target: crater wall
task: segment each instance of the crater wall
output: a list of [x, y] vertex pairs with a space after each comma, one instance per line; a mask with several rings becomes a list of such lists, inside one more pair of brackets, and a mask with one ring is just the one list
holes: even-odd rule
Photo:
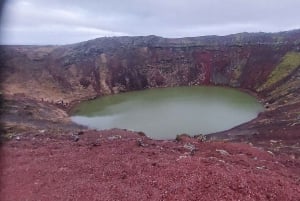
[[[213, 36], [173, 39], [168, 39], [155, 36], [135, 37], [121, 37], [101, 38], [76, 44], [60, 46], [3, 46], [1, 51], [2, 91], [5, 96], [13, 98], [20, 96], [33, 100], [57, 105], [66, 109], [72, 102], [94, 98], [100, 96], [134, 90], [159, 87], [202, 85], [219, 85], [240, 88], [257, 95], [268, 109], [256, 119], [251, 122], [236, 128], [231, 132], [211, 136], [218, 137], [223, 136], [233, 138], [241, 138], [239, 136], [268, 136], [274, 128], [296, 129], [300, 120], [299, 98], [300, 76], [300, 30], [275, 33], [244, 33], [225, 36]], [[291, 139], [300, 138], [295, 134], [290, 133]], [[272, 134], [272, 138], [276, 136], [282, 137], [282, 135]]]

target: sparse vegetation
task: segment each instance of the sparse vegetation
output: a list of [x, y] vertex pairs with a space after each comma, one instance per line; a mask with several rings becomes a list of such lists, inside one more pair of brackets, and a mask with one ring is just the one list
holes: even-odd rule
[[258, 91], [262, 91], [270, 87], [276, 83], [287, 77], [290, 73], [298, 67], [300, 66], [300, 53], [296, 52], [288, 52], [283, 58], [281, 62], [275, 68], [269, 76], [267, 80], [262, 86], [258, 88]]

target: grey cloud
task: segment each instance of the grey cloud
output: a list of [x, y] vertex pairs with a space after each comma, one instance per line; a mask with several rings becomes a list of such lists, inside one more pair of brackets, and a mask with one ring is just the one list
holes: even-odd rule
[[257, 31], [262, 31], [271, 32], [299, 28], [299, 19], [298, 8], [300, 8], [300, 1], [296, 0], [275, 1], [271, 0], [176, 0], [129, 0], [125, 1], [113, 0], [91, 0], [87, 1], [77, 0], [54, 0], [50, 1], [32, 0], [12, 0], [7, 3], [4, 19], [3, 32], [4, 37], [2, 43], [42, 44], [55, 43], [62, 44], [67, 43], [71, 43], [103, 36], [134, 35], [148, 35], [153, 34], [168, 37], [177, 37], [207, 35], [208, 34], [221, 35], [246, 31], [250, 32]]

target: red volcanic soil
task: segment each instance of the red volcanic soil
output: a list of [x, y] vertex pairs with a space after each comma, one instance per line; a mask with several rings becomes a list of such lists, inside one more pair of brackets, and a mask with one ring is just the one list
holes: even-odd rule
[[1, 180], [0, 201], [31, 200], [145, 200], [278, 200], [283, 201], [288, 200], [295, 201], [300, 200], [300, 160], [286, 155], [275, 155], [271, 152], [267, 152], [244, 143], [212, 142], [202, 142], [193, 138], [183, 137], [177, 141], [160, 141], [148, 139], [147, 137], [123, 130], [109, 130], [107, 131], [89, 131], [75, 135], [55, 137], [48, 135], [25, 135], [6, 142], [2, 145], [1, 156]]

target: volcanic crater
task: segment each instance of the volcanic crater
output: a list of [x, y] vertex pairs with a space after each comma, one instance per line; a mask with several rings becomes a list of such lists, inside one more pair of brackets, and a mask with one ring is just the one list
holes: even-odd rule
[[[300, 200], [300, 194], [300, 78], [300, 29], [277, 33], [243, 33], [224, 36], [211, 36], [171, 39], [154, 36], [128, 37], [106, 37], [75, 44], [59, 46], [1, 46], [2, 109], [1, 183], [0, 200], [17, 200], [21, 198], [33, 200], [223, 200]], [[70, 119], [68, 113], [72, 107], [82, 101], [113, 94], [150, 88], [184, 86], [222, 86], [236, 88], [257, 97], [266, 109], [255, 119], [226, 131], [193, 137], [183, 134], [172, 140], [151, 140], [144, 133], [118, 129], [112, 129], [100, 131], [92, 130], [74, 123]]]

